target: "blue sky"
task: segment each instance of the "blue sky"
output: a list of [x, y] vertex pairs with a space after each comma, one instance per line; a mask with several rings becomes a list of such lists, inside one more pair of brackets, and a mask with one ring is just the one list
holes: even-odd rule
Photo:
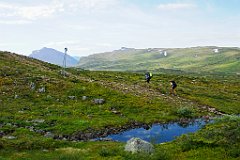
[[29, 1], [23, 0], [0, 0], [0, 50], [5, 50], [15, 52], [20, 54], [29, 55], [33, 50], [37, 50], [43, 47], [50, 47], [58, 50], [63, 51], [66, 46], [69, 50], [69, 54], [79, 56], [85, 56], [90, 54], [114, 50], [123, 47], [146, 48], [157, 47], [161, 48], [174, 47], [209, 46], [215, 45], [218, 46], [231, 46], [240, 47], [240, 12], [238, 8], [240, 5], [240, 0], [40, 0], [33, 0]]

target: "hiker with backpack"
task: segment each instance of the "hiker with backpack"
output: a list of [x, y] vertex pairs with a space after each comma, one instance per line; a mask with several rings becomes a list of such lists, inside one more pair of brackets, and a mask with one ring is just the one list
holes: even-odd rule
[[149, 83], [151, 78], [152, 78], [152, 73], [151, 72], [147, 72], [145, 75], [146, 82]]
[[174, 95], [175, 97], [176, 95], [176, 91], [175, 90], [177, 86], [176, 82], [174, 81], [170, 81], [171, 87], [170, 93]]

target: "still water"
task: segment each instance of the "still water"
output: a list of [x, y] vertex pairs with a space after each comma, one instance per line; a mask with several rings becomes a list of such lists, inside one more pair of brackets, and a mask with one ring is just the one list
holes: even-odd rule
[[196, 120], [186, 123], [187, 122], [183, 123], [178, 122], [167, 124], [155, 124], [151, 126], [152, 127], [148, 129], [140, 128], [133, 129], [117, 134], [113, 134], [106, 137], [106, 138], [111, 139], [115, 141], [125, 142], [134, 137], [137, 137], [149, 142], [156, 143], [161, 143], [171, 141], [175, 139], [183, 134], [191, 133], [195, 132], [200, 129], [206, 124], [210, 122], [203, 119], [196, 119]]

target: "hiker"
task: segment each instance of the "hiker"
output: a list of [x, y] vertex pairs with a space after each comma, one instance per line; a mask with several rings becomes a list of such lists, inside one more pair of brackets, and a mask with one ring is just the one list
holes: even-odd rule
[[152, 73], [151, 72], [147, 72], [145, 75], [146, 81], [147, 82], [149, 83], [151, 78], [152, 78]]
[[177, 86], [176, 82], [174, 81], [170, 81], [171, 85], [171, 88], [170, 93], [174, 95], [176, 95], [176, 91], [175, 90]]

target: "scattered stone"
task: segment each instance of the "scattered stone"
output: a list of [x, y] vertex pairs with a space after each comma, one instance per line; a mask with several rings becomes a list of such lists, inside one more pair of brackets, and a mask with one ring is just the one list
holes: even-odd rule
[[22, 108], [22, 111], [27, 110], [31, 110], [30, 107], [26, 106]]
[[31, 82], [30, 85], [31, 90], [34, 90], [36, 86], [34, 82]]
[[68, 98], [72, 100], [76, 99], [76, 97], [74, 96], [68, 96]]
[[88, 97], [86, 96], [82, 96], [82, 100], [87, 100]]
[[61, 70], [60, 73], [60, 75], [68, 77], [70, 76], [70, 74], [64, 70]]
[[49, 138], [53, 138], [54, 136], [54, 134], [50, 132], [46, 132], [44, 136], [44, 137]]
[[53, 96], [47, 95], [47, 99], [51, 99], [52, 97]]
[[115, 114], [121, 114], [121, 112], [114, 110], [110, 111]]
[[40, 93], [44, 93], [46, 91], [45, 88], [46, 87], [41, 87], [43, 88], [39, 88], [38, 91]]
[[3, 136], [4, 139], [10, 139], [8, 140], [16, 139], [18, 137], [12, 136]]
[[34, 132], [34, 128], [35, 127], [31, 126], [29, 127], [29, 131]]
[[150, 125], [144, 124], [143, 127], [145, 130], [148, 130], [152, 127]]
[[105, 102], [105, 100], [103, 99], [94, 99], [93, 102], [95, 104], [104, 104]]
[[17, 95], [14, 96], [15, 100], [16, 99], [20, 97]]
[[40, 134], [44, 133], [44, 130], [40, 129], [39, 130], [35, 130], [36, 133], [40, 133]]
[[45, 149], [41, 150], [44, 152], [49, 152], [49, 150]]
[[110, 106], [110, 111], [115, 114], [121, 114], [121, 112], [116, 109], [117, 108], [111, 107]]
[[6, 126], [12, 126], [12, 124], [11, 123], [7, 123]]
[[44, 123], [46, 121], [43, 119], [36, 119], [29, 122], [38, 123]]
[[128, 151], [133, 153], [137, 153], [142, 152], [149, 153], [149, 154], [153, 152], [154, 152], [154, 148], [152, 144], [139, 138], [132, 138], [128, 141], [127, 142], [127, 143], [125, 147], [125, 151]]

